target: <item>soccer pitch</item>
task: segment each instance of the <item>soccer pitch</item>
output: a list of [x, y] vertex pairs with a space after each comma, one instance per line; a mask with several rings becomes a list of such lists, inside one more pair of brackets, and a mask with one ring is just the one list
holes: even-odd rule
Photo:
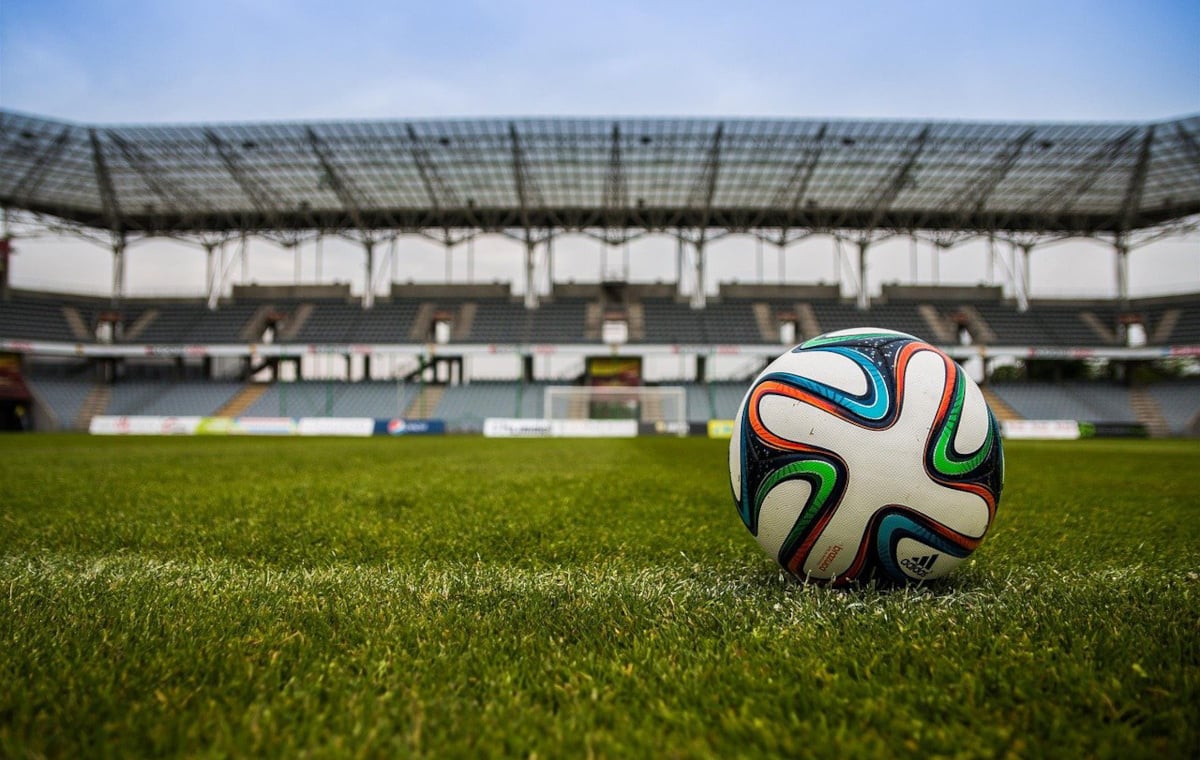
[[0, 442], [0, 757], [194, 756], [820, 756], [1196, 756], [1200, 739], [1200, 441], [1007, 443], [1007, 482], [995, 524], [980, 550], [945, 583], [893, 591], [806, 587], [786, 579], [741, 525], [729, 495], [725, 442], [696, 439], [563, 440], [409, 439], [98, 439], [74, 436], [6, 436]]

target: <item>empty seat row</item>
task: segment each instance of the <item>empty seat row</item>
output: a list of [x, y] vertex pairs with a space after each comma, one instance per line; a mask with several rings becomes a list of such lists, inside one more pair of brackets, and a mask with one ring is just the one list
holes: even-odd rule
[[[279, 302], [272, 313], [283, 316], [276, 342], [394, 344], [422, 343], [433, 339], [433, 321], [445, 315], [450, 323], [452, 343], [599, 343], [597, 325], [587, 325], [591, 302], [581, 299], [549, 301], [532, 310], [508, 298], [442, 302], [402, 299], [379, 302], [370, 310], [346, 301]], [[1006, 345], [1099, 347], [1123, 345], [1119, 327], [1122, 311], [1115, 306], [1037, 303], [1023, 313], [1008, 303], [980, 303], [972, 307], [994, 335], [993, 344]], [[669, 297], [641, 300], [640, 334], [631, 336], [630, 342], [648, 344], [776, 344], [776, 323], [760, 323], [757, 301], [744, 300], [713, 302], [698, 310]], [[251, 329], [265, 304], [237, 303], [210, 310], [201, 302], [132, 302], [120, 310], [126, 334], [137, 324], [139, 329], [127, 339], [139, 343], [235, 343], [256, 339]], [[96, 328], [96, 320], [109, 310], [97, 302], [23, 296], [0, 302], [0, 338], [73, 342]], [[897, 330], [938, 342], [917, 303], [880, 303], [863, 312], [851, 303], [831, 300], [806, 302], [822, 333], [867, 325]], [[1200, 345], [1200, 300], [1132, 309], [1143, 318], [1148, 342], [1158, 345]], [[764, 302], [775, 316], [793, 311], [797, 303], [781, 300]], [[302, 306], [307, 307], [305, 320], [288, 330], [287, 317], [299, 314]], [[940, 304], [936, 310], [944, 320], [952, 318], [958, 308]]]

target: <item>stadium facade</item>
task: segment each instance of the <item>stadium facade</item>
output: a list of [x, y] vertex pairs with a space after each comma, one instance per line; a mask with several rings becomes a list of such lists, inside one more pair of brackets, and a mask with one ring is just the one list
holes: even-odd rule
[[[1200, 116], [1128, 124], [704, 119], [552, 119], [119, 126], [86, 125], [0, 111], [0, 204], [5, 216], [4, 260], [12, 248], [11, 233], [72, 232], [110, 245], [115, 260], [111, 296], [102, 298], [16, 291], [3, 279], [0, 345], [23, 384], [69, 385], [69, 374], [90, 384], [82, 400], [50, 415], [67, 428], [97, 407], [114, 412], [112, 394], [132, 412], [165, 404], [125, 399], [137, 374], [166, 365], [175, 381], [210, 383], [236, 381], [224, 402], [196, 387], [210, 415], [251, 390], [238, 384], [252, 377], [303, 377], [312, 357], [338, 357], [369, 382], [384, 357], [410, 357], [416, 366], [405, 373], [443, 391], [433, 404], [423, 391], [384, 390], [389, 414], [436, 413], [444, 395], [458, 404], [465, 391], [464, 361], [475, 355], [523, 357], [514, 403], [503, 388], [492, 394], [518, 418], [538, 393], [533, 358], [539, 354], [689, 356], [698, 417], [729, 416], [724, 399], [738, 394], [706, 382], [705, 361], [721, 355], [768, 359], [788, 341], [867, 322], [918, 334], [963, 360], [1056, 362], [1109, 361], [1130, 384], [1135, 366], [1200, 354], [1200, 295], [1131, 300], [1127, 272], [1129, 252], [1147, 241], [1194, 230], [1200, 211]], [[714, 300], [682, 282], [704, 283], [707, 245], [735, 232], [783, 248], [814, 235], [830, 235], [857, 277], [854, 293], [821, 285], [723, 285]], [[943, 249], [981, 238], [1014, 251], [1010, 300], [999, 287], [887, 287], [874, 303], [866, 289], [870, 247], [894, 236], [922, 236]], [[421, 235], [449, 246], [482, 235], [504, 235], [523, 243], [525, 282], [520, 299], [505, 285], [399, 285], [377, 298], [386, 270], [378, 264], [402, 235]], [[228, 295], [217, 251], [262, 236], [292, 247], [317, 236], [339, 236], [362, 244], [366, 289], [356, 296], [345, 285], [240, 287]], [[553, 283], [554, 241], [566, 234], [584, 234], [614, 245], [651, 234], [677, 240], [676, 283]], [[1110, 243], [1119, 291], [1113, 300], [1044, 303], [1030, 300], [1028, 256], [1036, 246], [1072, 236]], [[158, 237], [190, 241], [206, 249], [210, 263], [203, 299], [141, 299], [125, 293], [124, 252], [133, 240]], [[1170, 410], [1169, 432], [1185, 432], [1195, 423], [1184, 381], [1168, 402], [1125, 387], [1129, 410], [1094, 412], [1094, 421], [1142, 423], [1131, 398]], [[261, 397], [276, 398], [288, 383], [252, 384]], [[553, 284], [541, 299], [533, 281], [541, 274]], [[331, 384], [320, 407], [336, 415]], [[174, 393], [152, 384], [144, 397]]]

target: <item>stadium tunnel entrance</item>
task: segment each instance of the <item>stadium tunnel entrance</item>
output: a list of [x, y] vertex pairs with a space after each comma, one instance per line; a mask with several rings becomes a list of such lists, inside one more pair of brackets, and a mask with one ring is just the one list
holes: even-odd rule
[[0, 432], [25, 432], [32, 429], [31, 404], [27, 401], [6, 399], [0, 401]]

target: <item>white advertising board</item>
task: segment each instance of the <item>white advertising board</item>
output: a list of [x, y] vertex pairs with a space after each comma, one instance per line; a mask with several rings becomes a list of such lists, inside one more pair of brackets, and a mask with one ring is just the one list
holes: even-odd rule
[[177, 417], [173, 416], [121, 416], [99, 415], [91, 419], [88, 432], [94, 435], [194, 435], [202, 418], [198, 416]]
[[483, 433], [485, 437], [547, 437], [551, 435], [551, 426], [549, 421], [544, 419], [508, 418], [488, 418], [484, 420]]
[[1035, 439], [1072, 440], [1080, 438], [1079, 422], [1071, 420], [1011, 420], [1001, 422], [1003, 438], [1012, 439]]
[[367, 437], [373, 435], [375, 424], [374, 418], [341, 418], [320, 417], [316, 418], [300, 418], [296, 429], [301, 436], [340, 436]]
[[638, 433], [638, 421], [633, 419], [613, 420], [571, 419], [562, 419], [551, 421], [551, 436], [556, 437], [581, 438], [615, 438], [636, 437]]

